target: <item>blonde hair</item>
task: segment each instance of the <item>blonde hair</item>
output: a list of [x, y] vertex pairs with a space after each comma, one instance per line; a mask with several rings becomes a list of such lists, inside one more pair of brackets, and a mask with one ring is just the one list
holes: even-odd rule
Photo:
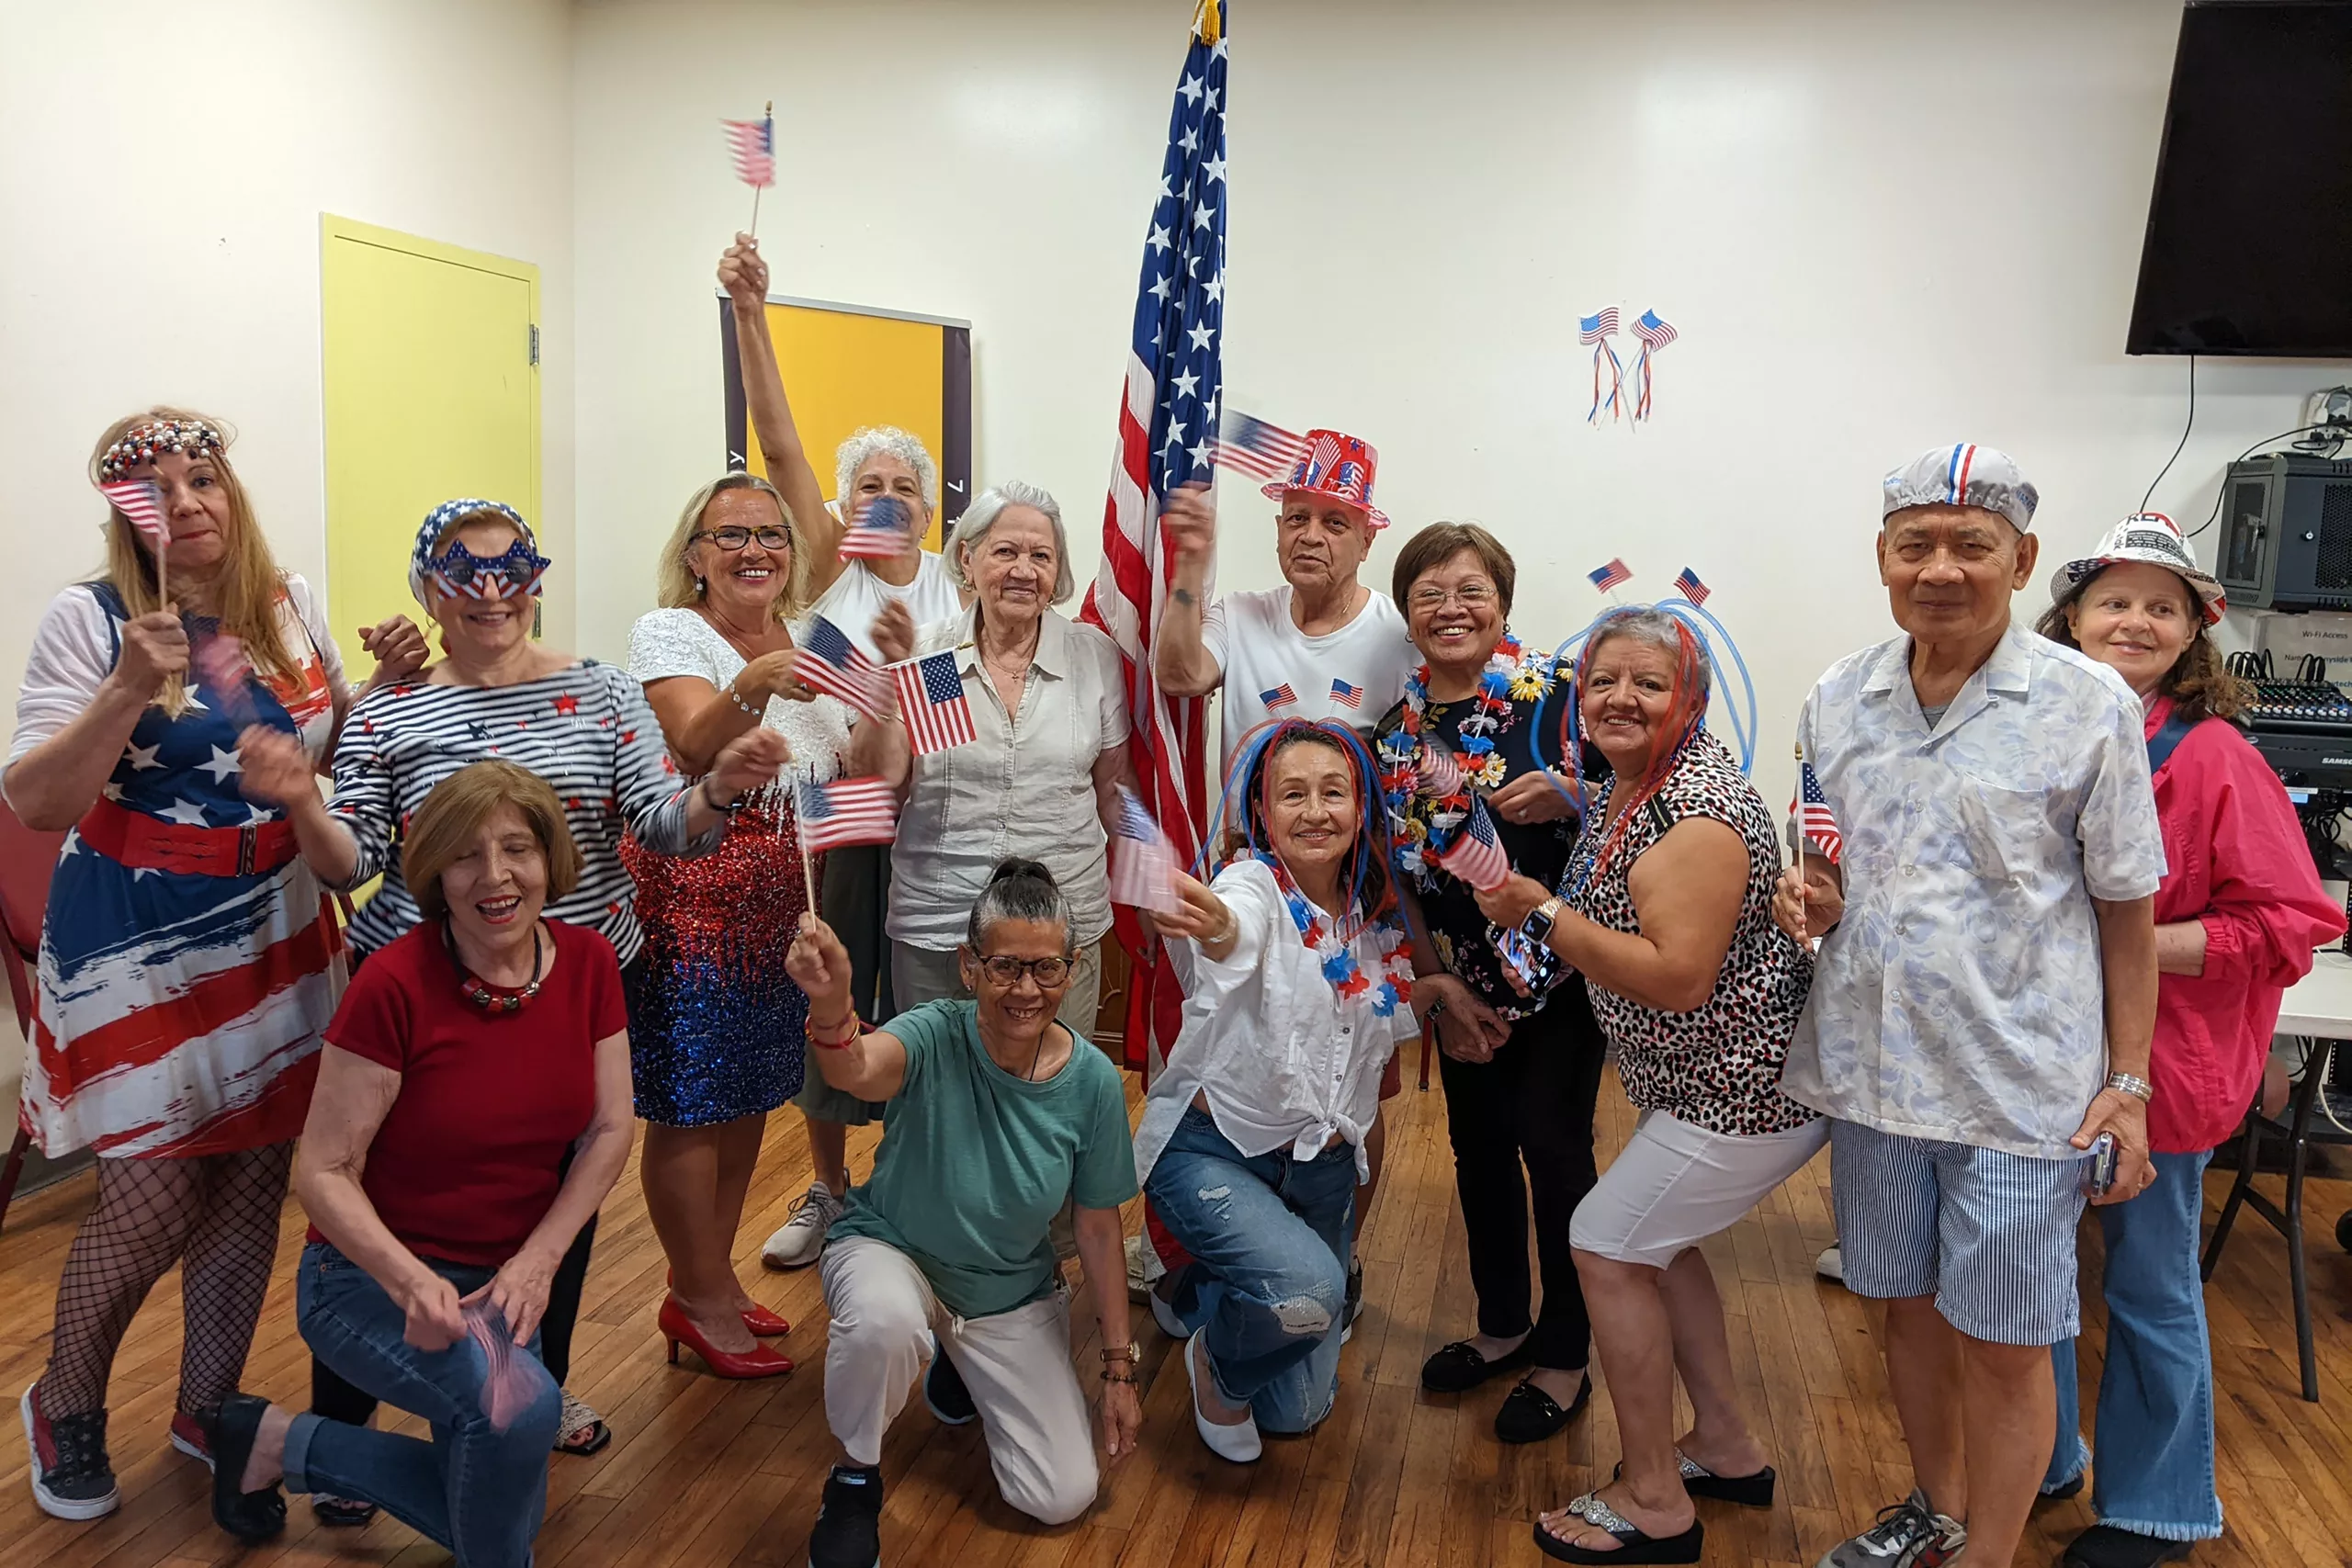
[[[228, 500], [231, 522], [227, 559], [217, 581], [214, 606], [222, 632], [239, 638], [246, 660], [265, 681], [285, 682], [297, 675], [299, 665], [288, 647], [279, 618], [284, 578], [256, 523], [249, 498], [223, 450], [198, 455], [211, 465]], [[127, 515], [111, 505], [106, 527], [107, 578], [132, 618], [164, 609], [153, 553]], [[234, 434], [223, 422], [186, 409], [161, 404], [115, 421], [96, 440], [88, 468], [94, 484], [99, 481], [101, 458], [133, 427], [159, 421], [201, 422], [220, 431], [224, 449]], [[175, 719], [190, 709], [190, 694], [184, 677], [168, 682], [157, 702]]]
[[719, 494], [733, 491], [754, 491], [774, 500], [790, 541], [789, 568], [784, 591], [775, 602], [773, 614], [778, 623], [796, 619], [808, 609], [808, 563], [801, 526], [777, 488], [764, 478], [734, 470], [701, 487], [690, 497], [657, 562], [657, 603], [664, 607], [693, 607], [703, 602], [706, 591], [695, 575], [688, 558], [707, 510]]
[[408, 825], [401, 863], [402, 878], [424, 919], [439, 919], [448, 911], [440, 883], [448, 867], [470, 852], [481, 832], [501, 807], [512, 807], [519, 813], [539, 844], [547, 868], [546, 902], [554, 903], [576, 889], [583, 862], [553, 788], [541, 777], [514, 763], [487, 759], [461, 769], [435, 785]]

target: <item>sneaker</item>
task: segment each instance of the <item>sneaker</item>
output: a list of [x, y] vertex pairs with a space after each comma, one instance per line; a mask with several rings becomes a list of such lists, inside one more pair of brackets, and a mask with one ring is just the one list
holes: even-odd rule
[[175, 1412], [169, 1427], [169, 1440], [172, 1448], [203, 1463], [209, 1471], [212, 1468], [212, 1461], [202, 1422], [198, 1416], [183, 1412]]
[[1959, 1558], [1966, 1544], [1966, 1532], [1962, 1523], [1932, 1511], [1923, 1492], [1915, 1489], [1904, 1502], [1882, 1510], [1874, 1527], [1838, 1545], [1821, 1558], [1815, 1568], [1938, 1568]]
[[119, 1504], [119, 1495], [105, 1444], [106, 1411], [51, 1418], [41, 1409], [37, 1382], [20, 1398], [20, 1412], [27, 1433], [31, 1488], [40, 1509], [53, 1517], [76, 1521], [95, 1519], [114, 1512]]
[[809, 1543], [809, 1568], [877, 1568], [880, 1561], [878, 1524], [883, 1499], [883, 1483], [878, 1467], [836, 1467], [831, 1470], [824, 1486], [820, 1514], [812, 1529]]
[[768, 1238], [762, 1250], [762, 1261], [767, 1268], [781, 1270], [797, 1269], [817, 1262], [831, 1224], [843, 1211], [843, 1201], [819, 1179], [794, 1204], [787, 1222]]
[[1165, 1265], [1147, 1235], [1139, 1233], [1125, 1239], [1125, 1249], [1128, 1290], [1131, 1297], [1139, 1299], [1147, 1295], [1167, 1272]]
[[1815, 1264], [1816, 1276], [1821, 1279], [1843, 1284], [1845, 1278], [1841, 1245], [1834, 1244], [1818, 1255]]
[[977, 1417], [977, 1408], [967, 1386], [953, 1362], [934, 1338], [933, 1355], [923, 1383], [924, 1402], [933, 1416], [944, 1425], [957, 1427], [968, 1424]]
[[1363, 1267], [1360, 1259], [1351, 1259], [1346, 1277], [1342, 1314], [1341, 1343], [1346, 1344], [1351, 1337], [1353, 1325], [1363, 1313]]

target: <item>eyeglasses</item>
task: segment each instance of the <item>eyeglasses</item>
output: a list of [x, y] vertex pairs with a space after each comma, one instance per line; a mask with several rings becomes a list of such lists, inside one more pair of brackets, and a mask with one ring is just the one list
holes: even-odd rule
[[1451, 600], [1467, 611], [1482, 609], [1497, 602], [1498, 594], [1491, 585], [1473, 582], [1450, 591], [1430, 586], [1416, 589], [1408, 595], [1408, 606], [1414, 611], [1435, 611]]
[[991, 984], [1001, 988], [1011, 988], [1025, 975], [1032, 976], [1042, 989], [1056, 989], [1068, 982], [1072, 966], [1068, 959], [1057, 956], [1024, 960], [1008, 955], [989, 955], [978, 959], [978, 966]]
[[731, 553], [741, 550], [754, 539], [764, 548], [775, 552], [789, 548], [791, 539], [787, 530], [773, 526], [763, 526], [755, 530], [738, 525], [727, 525], [717, 529], [697, 532], [693, 538], [711, 540], [721, 551]]

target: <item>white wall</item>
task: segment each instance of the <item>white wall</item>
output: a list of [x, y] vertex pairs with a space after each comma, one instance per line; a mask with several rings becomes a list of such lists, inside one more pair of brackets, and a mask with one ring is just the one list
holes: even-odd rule
[[[2073, 554], [2138, 502], [2181, 432], [2187, 363], [2121, 355], [2179, 15], [2178, 0], [1984, 1], [1965, 7], [1835, 0], [1420, 4], [1238, 0], [1231, 38], [1227, 399], [1290, 427], [1336, 424], [1380, 447], [1382, 503], [1399, 521], [1373, 566], [1383, 586], [1397, 537], [1442, 515], [1488, 522], [1521, 559], [1520, 628], [1547, 644], [1577, 631], [1601, 604], [1581, 573], [1621, 553], [1652, 597], [1686, 564], [1705, 577], [1760, 683], [1768, 793], [1786, 788], [1785, 740], [1805, 686], [1832, 658], [1891, 632], [1871, 558], [1878, 476], [1921, 447], [1962, 437], [2008, 447], [2041, 485], [2050, 555]], [[777, 291], [968, 318], [975, 328], [978, 479], [1028, 477], [1059, 494], [1091, 571], [1141, 243], [1183, 42], [1183, 4], [813, 0], [795, 6], [584, 0], [576, 12], [581, 500], [582, 644], [611, 655], [652, 596], [648, 554], [683, 496], [719, 462], [720, 388], [711, 266], [747, 207], [723, 160], [716, 120], [775, 98], [780, 173], [761, 223]], [[2202, 361], [2196, 434], [2153, 503], [2201, 520], [2230, 456], [2297, 421], [2302, 393], [2345, 378], [2343, 366]], [[1657, 309], [1684, 333], [1658, 360], [1656, 421], [1640, 431], [1586, 428], [1589, 371], [1573, 317], [1606, 304]], [[1221, 581], [1272, 582], [1270, 505], [1231, 497]]]
[[[567, 324], [572, 316], [570, 13], [561, 0], [247, 0], [206, 6], [121, 0], [99, 6], [0, 0], [0, 429], [7, 432], [8, 478], [0, 486], [0, 662], [10, 703], [36, 620], [51, 594], [96, 566], [101, 512], [85, 472], [91, 444], [111, 420], [156, 400], [192, 404], [236, 425], [232, 457], [284, 565], [325, 585], [318, 221], [323, 210], [537, 264], [546, 321]], [[571, 333], [548, 331], [543, 365], [544, 502], [552, 538], [569, 541], [573, 494]], [[18, 1055], [12, 1021], [0, 1017], [0, 1081], [13, 1077]], [[548, 606], [553, 631], [571, 637], [571, 595], [560, 582]]]

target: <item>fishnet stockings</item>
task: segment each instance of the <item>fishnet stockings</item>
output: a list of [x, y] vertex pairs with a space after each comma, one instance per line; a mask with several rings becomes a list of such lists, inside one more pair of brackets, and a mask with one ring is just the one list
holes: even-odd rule
[[193, 1416], [218, 1404], [241, 1379], [269, 1280], [293, 1152], [291, 1142], [252, 1150], [188, 1158], [98, 1158], [97, 1202], [77, 1231], [59, 1285], [51, 1357], [40, 1381], [44, 1408], [54, 1416], [102, 1410], [114, 1358], [123, 1336], [153, 1286], [176, 1258], [183, 1267], [184, 1337], [177, 1409]]

